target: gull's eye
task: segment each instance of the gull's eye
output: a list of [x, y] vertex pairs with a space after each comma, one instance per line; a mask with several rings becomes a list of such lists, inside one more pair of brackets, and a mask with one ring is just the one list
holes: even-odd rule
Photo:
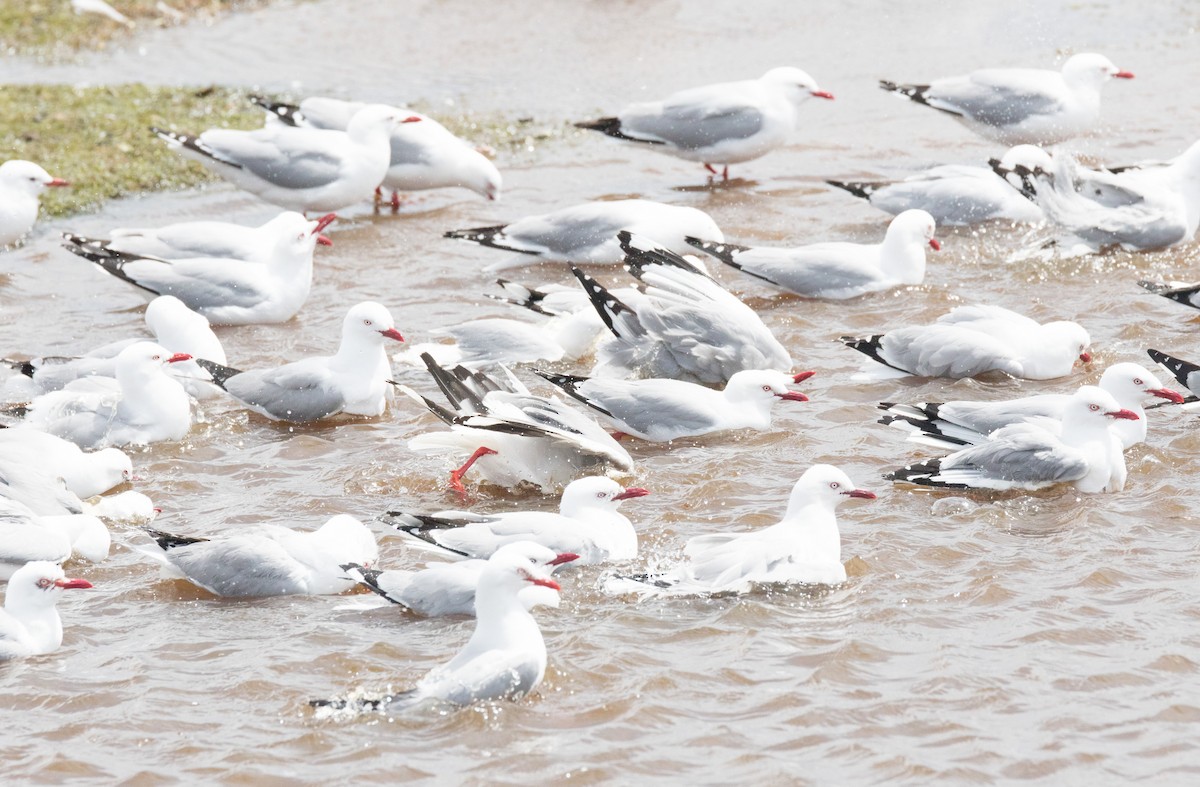
[[49, 578], [42, 578], [37, 581], [37, 586], [42, 589], [46, 589], [50, 587], [53, 583]]
[[770, 385], [762, 385], [762, 390], [766, 392], [772, 392], [772, 389]]
[[529, 561], [532, 564], [537, 564], [538, 562], [536, 558], [530, 556]]
[[364, 319], [362, 323], [366, 326], [371, 326], [373, 322], [369, 319]]
[[596, 496], [597, 496], [598, 499], [605, 499], [608, 495], [608, 493], [604, 492], [598, 492]]
[[1143, 380], [1139, 378], [1134, 378], [1133, 382], [1135, 383], [1133, 384], [1140, 386], [1144, 384]]
[[1095, 404], [1091, 404], [1090, 406], [1089, 404], [1089, 409], [1094, 412], [1098, 412], [1101, 409], [1099, 405]]
[[152, 356], [151, 360], [153, 360], [157, 361], [161, 359], [161, 356], [156, 354]]
[[830, 488], [833, 489], [839, 489], [840, 487], [840, 483], [838, 482], [831, 482], [830, 484]]

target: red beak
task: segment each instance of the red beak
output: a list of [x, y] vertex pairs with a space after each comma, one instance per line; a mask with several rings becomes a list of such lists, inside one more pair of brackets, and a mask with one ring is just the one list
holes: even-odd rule
[[936, 251], [941, 251], [941, 244], [936, 238], [932, 238], [929, 240], [929, 244], [932, 249]]
[[813, 91], [811, 93], [811, 96], [829, 100], [834, 100], [834, 95], [829, 92], [821, 90]]
[[817, 373], [814, 371], [803, 371], [792, 376], [793, 378], [793, 383], [798, 384], [810, 378]]
[[538, 577], [529, 577], [525, 580], [535, 585], [546, 587], [557, 591], [561, 591], [561, 587], [557, 583], [552, 580]]
[[612, 498], [615, 500], [621, 500], [645, 496], [651, 494], [649, 490], [644, 488], [630, 487], [632, 488], [627, 488], [621, 493]]
[[395, 328], [391, 328], [380, 332], [383, 336], [402, 342], [405, 341], [403, 337]]
[[178, 353], [167, 359], [167, 363], [172, 363], [184, 361], [191, 360], [193, 356], [185, 353]]
[[60, 178], [54, 178], [47, 183], [43, 184], [48, 187], [67, 187], [71, 185], [68, 181]]
[[1105, 413], [1106, 416], [1117, 419], [1130, 420], [1140, 420], [1139, 416], [1130, 410], [1126, 409]]
[[93, 588], [92, 584], [86, 580], [77, 578], [71, 579], [60, 579], [55, 581], [54, 586], [65, 589], [88, 589]]
[[325, 246], [332, 246], [333, 244], [331, 240], [326, 236], [322, 234], [318, 234], [317, 239], [317, 244]]
[[803, 393], [790, 391], [782, 394], [776, 394], [777, 397], [784, 400], [793, 401], [806, 402], [810, 400]]
[[334, 213], [329, 213], [316, 220], [316, 225], [313, 229], [311, 234], [319, 234], [337, 219], [337, 215]]
[[580, 555], [573, 553], [560, 553], [553, 560], [548, 561], [546, 565], [556, 566], [568, 563], [578, 559]]
[[1111, 75], [1115, 78], [1130, 79], [1134, 79], [1134, 73], [1127, 71], [1119, 71]]
[[419, 122], [423, 119], [418, 116], [410, 116], [400, 121], [403, 124]]
[[1088, 352], [1084, 352], [1079, 355], [1079, 360], [1084, 363], [1090, 363], [1092, 359], [1092, 355]]
[[1166, 399], [1172, 403], [1181, 404], [1186, 400], [1183, 395], [1171, 389], [1159, 388], [1161, 389], [1147, 389], [1146, 393], [1150, 394], [1157, 397]]
[[876, 499], [876, 495], [872, 492], [861, 489], [855, 489], [841, 493], [853, 498], [866, 499], [871, 500]]

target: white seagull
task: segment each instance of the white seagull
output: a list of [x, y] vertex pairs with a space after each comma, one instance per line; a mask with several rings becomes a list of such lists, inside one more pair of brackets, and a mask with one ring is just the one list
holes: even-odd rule
[[0, 165], [0, 248], [13, 246], [32, 230], [39, 212], [39, 196], [46, 187], [64, 187], [70, 184], [65, 180], [53, 177], [37, 164], [22, 160], [9, 160]]
[[449, 662], [429, 672], [410, 690], [373, 699], [314, 700], [309, 703], [325, 718], [341, 711], [404, 711], [424, 702], [460, 707], [483, 701], [519, 699], [541, 684], [547, 663], [546, 647], [539, 626], [526, 608], [522, 591], [531, 584], [554, 591], [555, 597], [562, 588], [551, 578], [549, 568], [520, 554], [505, 551], [489, 559], [480, 576], [476, 596], [476, 627], [465, 647]]
[[962, 449], [946, 457], [914, 464], [884, 475], [889, 480], [933, 487], [1036, 490], [1067, 482], [1083, 493], [1116, 492], [1124, 489], [1127, 473], [1121, 438], [1110, 428], [1117, 420], [1138, 420], [1138, 415], [1130, 410], [1121, 408], [1112, 395], [1095, 386], [1081, 386], [1063, 409], [1060, 429], [1047, 429], [1044, 423], [1019, 422], [997, 429], [986, 442]]
[[[1067, 394], [1042, 394], [1012, 400], [992, 402], [960, 401], [908, 404], [883, 402], [878, 407], [888, 413], [880, 422], [908, 432], [910, 441], [956, 450], [961, 447], [986, 442], [990, 434], [1013, 423], [1040, 423], [1055, 431], [1060, 430], [1064, 410], [1072, 396]], [[1176, 404], [1184, 403], [1184, 397], [1176, 391], [1164, 387], [1155, 375], [1139, 364], [1124, 362], [1109, 366], [1096, 386], [1112, 395], [1121, 409], [1130, 411], [1138, 416], [1137, 420], [1120, 419], [1111, 426], [1125, 450], [1144, 441], [1147, 433], [1147, 421], [1143, 402], [1148, 397], [1157, 397]]]
[[[390, 166], [381, 185], [392, 191], [392, 206], [399, 207], [399, 193], [449, 187], [464, 187], [490, 200], [499, 200], [503, 179], [494, 164], [470, 144], [455, 135], [431, 117], [407, 109], [395, 108], [404, 120], [392, 130], [390, 141], [391, 153]], [[366, 105], [361, 103], [311, 96], [297, 105], [273, 102], [261, 97], [253, 97], [254, 102], [264, 108], [270, 116], [288, 125], [339, 130], [344, 130], [355, 113]]]
[[445, 370], [426, 354], [423, 358], [431, 375], [451, 403], [452, 411], [404, 386], [399, 388], [451, 427], [449, 432], [427, 432], [408, 441], [411, 450], [437, 452], [472, 452], [466, 462], [451, 473], [451, 487], [465, 498], [466, 491], [461, 479], [468, 469], [478, 463], [478, 474], [487, 482], [511, 488], [525, 481], [548, 493], [582, 475], [606, 469], [621, 474], [633, 473], [633, 459], [601, 426], [554, 397], [535, 396], [502, 366], [503, 380], [461, 367]]
[[771, 427], [773, 405], [779, 400], [808, 402], [806, 395], [787, 388], [812, 376], [814, 372], [804, 372], [794, 375], [768, 370], [745, 370], [735, 373], [720, 391], [684, 381], [665, 379], [623, 380], [550, 373], [534, 370], [541, 376], [600, 414], [618, 430], [617, 437], [629, 435], [653, 442], [667, 442], [681, 438], [702, 436], [713, 432], [746, 428], [765, 430]]
[[635, 487], [625, 488], [609, 478], [596, 476], [576, 479], [563, 490], [558, 512], [530, 511], [483, 514], [464, 511], [444, 511], [428, 515], [394, 511], [386, 512], [384, 521], [408, 538], [412, 544], [452, 559], [488, 557], [507, 543], [532, 541], [558, 553], [574, 553], [580, 565], [632, 559], [637, 555], [637, 535], [632, 523], [618, 509], [622, 501], [650, 494], [648, 490]]
[[[1046, 220], [1042, 210], [1022, 194], [1019, 186], [1014, 186], [990, 167], [963, 165], [941, 165], [895, 182], [826, 180], [827, 183], [868, 201], [874, 207], [896, 216], [908, 210], [919, 209], [929, 213], [938, 226], [967, 226], [990, 220], [999, 220], [1016, 223], [1039, 223]], [[1046, 157], [1040, 149], [1030, 145], [1018, 145], [1008, 150], [997, 163], [1003, 167], [1025, 166], [1031, 170]], [[1029, 158], [1031, 151], [1037, 151], [1033, 158]]]
[[917, 285], [924, 281], [926, 266], [926, 247], [940, 251], [940, 243], [934, 236], [936, 228], [933, 217], [923, 210], [913, 209], [904, 212], [892, 220], [882, 242], [875, 244], [844, 242], [826, 242], [791, 248], [751, 247], [688, 237], [689, 243], [734, 268], [787, 291], [807, 297], [829, 299], [848, 299], [905, 285]]
[[872, 366], [865, 372], [870, 379], [883, 379], [910, 375], [959, 379], [997, 371], [1022, 379], [1038, 380], [1062, 377], [1071, 373], [1077, 361], [1090, 363], [1090, 336], [1077, 322], [1061, 321], [1040, 324], [1029, 318], [998, 306], [971, 305], [956, 307], [932, 324], [908, 327], [866, 338], [842, 337], [841, 341], [883, 367]]
[[835, 512], [837, 507], [850, 498], [875, 499], [875, 494], [857, 487], [842, 470], [831, 465], [819, 464], [807, 469], [793, 487], [784, 516], [778, 523], [766, 528], [746, 533], [725, 533], [693, 537], [685, 546], [686, 562], [664, 573], [609, 577], [603, 589], [612, 594], [632, 592], [647, 595], [746, 592], [755, 584], [776, 583], [837, 584], [845, 581], [847, 576], [841, 558], [841, 540]]
[[469, 241], [488, 247], [515, 252], [518, 256], [509, 260], [487, 266], [483, 270], [490, 272], [542, 262], [570, 262], [580, 264], [620, 264], [626, 256], [617, 237], [622, 230], [656, 241], [659, 245], [681, 255], [691, 250], [685, 239], [688, 235], [721, 241], [725, 237], [710, 216], [696, 208], [668, 205], [644, 199], [628, 199], [586, 203], [544, 214], [530, 216], [510, 224], [451, 231], [445, 237]]
[[[456, 615], [474, 615], [476, 590], [488, 560], [484, 559], [469, 559], [448, 563], [433, 563], [419, 570], [393, 570], [381, 571], [350, 564], [341, 567], [360, 584], [388, 601], [425, 617]], [[493, 554], [516, 554], [536, 565], [555, 567], [577, 560], [578, 555], [567, 553], [556, 554], [553, 550], [532, 542], [513, 542], [502, 547]], [[557, 596], [547, 594], [547, 589], [531, 584], [518, 594], [527, 610], [539, 604], [557, 607]]]
[[1101, 54], [1080, 53], [1063, 62], [1061, 72], [1022, 68], [995, 68], [978, 70], [966, 75], [939, 79], [925, 85], [879, 82], [882, 88], [948, 114], [979, 135], [1008, 145], [1027, 144], [1055, 144], [1090, 132], [1099, 121], [1101, 89], [1112, 78], [1131, 79], [1134, 74], [1119, 69]]
[[[86, 449], [179, 440], [187, 433], [191, 424], [190, 398], [179, 382], [165, 372], [164, 365], [192, 359], [188, 354], [172, 354], [161, 346], [150, 342], [138, 342], [123, 350], [116, 360], [115, 379], [111, 385], [70, 385], [65, 389], [41, 395], [29, 405], [26, 423], [30, 426], [67, 439]], [[106, 378], [95, 378], [97, 384]]]
[[313, 357], [270, 369], [242, 371], [200, 358], [195, 361], [212, 376], [212, 381], [248, 408], [271, 419], [295, 423], [309, 422], [339, 414], [377, 416], [385, 411], [391, 391], [389, 386], [390, 366], [384, 346], [384, 339], [403, 341], [388, 310], [380, 304], [368, 301], [352, 306], [343, 321], [341, 341], [337, 353], [331, 356]]
[[390, 138], [392, 132], [407, 115], [387, 105], [367, 105], [354, 115], [344, 131], [293, 127], [276, 123], [253, 131], [211, 129], [197, 136], [155, 128], [150, 129], [173, 149], [207, 167], [215, 173], [266, 201], [290, 210], [327, 212], [340, 210], [359, 202], [385, 179], [391, 157]]
[[259, 226], [251, 227], [228, 222], [212, 221], [195, 221], [178, 223], [156, 228], [118, 228], [110, 231], [107, 247], [131, 255], [173, 260], [196, 258], [225, 258], [265, 263], [270, 261], [277, 248], [290, 243], [307, 220], [302, 215], [292, 211], [284, 211]]
[[643, 239], [622, 231], [619, 235], [629, 272], [642, 284], [637, 290], [626, 290], [620, 297], [577, 268], [572, 269], [611, 335], [600, 344], [592, 374], [596, 377], [667, 378], [710, 384], [724, 384], [737, 372], [746, 369], [789, 369], [793, 364], [790, 356], [756, 312], [682, 257]]
[[337, 218], [332, 213], [313, 222], [294, 213], [288, 214], [291, 231], [282, 235], [270, 254], [262, 262], [222, 257], [193, 257], [171, 260], [127, 254], [116, 250], [109, 241], [89, 239], [65, 233], [65, 248], [97, 265], [107, 273], [154, 295], [171, 294], [214, 324], [229, 325], [284, 322], [296, 314], [308, 298], [312, 282], [313, 252], [317, 244], [332, 245], [320, 232]]
[[13, 575], [7, 585], [3, 609], [0, 613], [0, 661], [50, 653], [58, 649], [62, 644], [63, 634], [62, 622], [56, 607], [63, 590], [93, 588], [92, 584], [84, 579], [67, 578], [60, 566], [53, 562], [35, 561], [26, 564]]
[[303, 532], [272, 524], [243, 528], [229, 534], [210, 538], [183, 537], [144, 527], [155, 544], [140, 551], [159, 561], [164, 578], [184, 579], [219, 597], [259, 597], [285, 595], [333, 595], [354, 588], [356, 580], [345, 575], [342, 564], [354, 563], [368, 568], [378, 560], [378, 549], [373, 533], [358, 520], [348, 515], [336, 515], [315, 531]]
[[834, 95], [821, 89], [809, 74], [795, 67], [779, 67], [766, 72], [760, 79], [716, 84], [680, 91], [660, 101], [638, 103], [627, 106], [615, 116], [574, 124], [580, 128], [596, 130], [614, 138], [642, 144], [685, 160], [701, 162], [712, 175], [718, 174], [715, 165], [724, 165], [722, 177], [728, 180], [728, 165], [752, 160], [786, 144], [792, 133], [800, 124], [799, 107], [810, 98], [834, 99]]
[[0, 460], [21, 461], [35, 469], [62, 479], [71, 492], [81, 498], [88, 498], [108, 491], [114, 487], [134, 479], [131, 458], [118, 448], [107, 448], [93, 452], [85, 452], [74, 443], [57, 436], [26, 426], [0, 429]]

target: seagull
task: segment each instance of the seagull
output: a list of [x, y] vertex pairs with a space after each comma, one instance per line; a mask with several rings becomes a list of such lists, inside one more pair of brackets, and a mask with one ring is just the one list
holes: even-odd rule
[[484, 318], [430, 331], [432, 336], [453, 338], [454, 344], [434, 343], [417, 344], [393, 357], [396, 361], [411, 366], [423, 366], [422, 355], [429, 354], [441, 366], [461, 365], [471, 369], [497, 364], [528, 363], [538, 361], [560, 361], [567, 352], [545, 326], [523, 321], [504, 318]]
[[69, 589], [88, 589], [94, 587], [85, 579], [67, 578], [60, 566], [53, 562], [35, 561], [26, 564], [14, 573], [7, 585], [3, 610], [0, 614], [0, 661], [50, 653], [61, 647], [63, 636], [62, 623], [56, 605], [63, 591]]
[[356, 203], [380, 185], [386, 175], [390, 160], [390, 137], [396, 126], [404, 122], [404, 114], [387, 105], [366, 105], [351, 118], [344, 131], [292, 127], [282, 124], [274, 124], [252, 131], [213, 129], [196, 136], [152, 127], [151, 131], [181, 154], [204, 165], [215, 173], [266, 201], [289, 210], [326, 212], [344, 209]]
[[1018, 68], [993, 68], [974, 71], [967, 75], [940, 79], [926, 85], [902, 84], [881, 80], [881, 88], [950, 115], [980, 136], [1009, 145], [1026, 144], [1055, 144], [1090, 132], [1099, 121], [1101, 87], [1112, 78], [1132, 79], [1133, 73], [1120, 70], [1101, 54], [1081, 53], [1070, 57], [1058, 71]]
[[315, 531], [302, 532], [271, 523], [243, 528], [229, 534], [210, 538], [183, 537], [148, 528], [143, 528], [156, 545], [140, 550], [160, 562], [164, 577], [184, 579], [217, 596], [238, 598], [286, 595], [334, 595], [353, 588], [357, 582], [340, 569], [342, 564], [355, 563], [368, 568], [378, 560], [378, 550], [374, 536], [364, 524], [349, 515], [336, 515]]
[[617, 238], [619, 231], [625, 231], [654, 240], [662, 246], [678, 254], [688, 253], [690, 249], [684, 238], [691, 236], [723, 240], [724, 236], [710, 216], [695, 208], [669, 205], [642, 199], [628, 199], [585, 203], [545, 214], [530, 216], [510, 224], [451, 231], [444, 236], [516, 253], [516, 258], [484, 267], [485, 273], [542, 262], [568, 262], [580, 264], [618, 264], [624, 262], [625, 254]]
[[697, 384], [669, 379], [626, 380], [557, 374], [533, 371], [600, 414], [618, 430], [617, 437], [629, 435], [653, 442], [667, 442], [686, 437], [696, 437], [719, 431], [747, 428], [765, 430], [771, 427], [773, 405], [779, 400], [808, 402], [806, 395], [787, 388], [812, 376], [814, 372], [804, 372], [794, 375], [768, 370], [745, 370], [735, 373], [720, 392]]
[[81, 498], [88, 498], [108, 491], [114, 487], [134, 479], [131, 458], [118, 448], [107, 448], [93, 452], [84, 452], [74, 443], [57, 436], [26, 426], [0, 429], [0, 461], [24, 462], [32, 468], [55, 477], [61, 477], [69, 491]]
[[96, 563], [106, 560], [111, 544], [111, 537], [105, 524], [94, 514], [65, 514], [39, 515], [31, 506], [12, 496], [0, 495], [0, 580], [6, 580], [18, 569], [27, 562], [39, 560], [61, 563], [75, 556]]
[[1200, 282], [1187, 283], [1181, 282], [1154, 282], [1146, 280], [1139, 280], [1137, 284], [1152, 293], [1192, 308], [1200, 309]]
[[725, 533], [693, 537], [687, 543], [684, 551], [687, 561], [664, 573], [610, 577], [603, 586], [606, 592], [613, 594], [633, 592], [646, 595], [679, 594], [744, 593], [757, 583], [840, 584], [847, 578], [841, 557], [841, 540], [835, 513], [837, 506], [849, 499], [875, 499], [875, 494], [857, 487], [841, 469], [830, 465], [817, 464], [805, 471], [792, 489], [784, 516], [781, 521], [769, 527], [746, 533]]
[[[1019, 185], [1015, 187], [990, 167], [963, 165], [941, 165], [896, 182], [878, 182], [826, 180], [828, 184], [844, 190], [867, 201], [874, 207], [896, 216], [913, 209], [925, 210], [939, 226], [968, 226], [990, 220], [1036, 224], [1046, 220], [1042, 210], [1022, 194]], [[1019, 145], [1009, 149], [997, 163], [1005, 167], [1025, 166], [1029, 169], [1036, 167], [1046, 156], [1039, 148], [1029, 145]], [[1036, 151], [1032, 160], [1028, 158], [1030, 151]]]
[[535, 396], [502, 366], [503, 380], [461, 367], [445, 370], [426, 354], [423, 359], [428, 370], [450, 402], [453, 409], [446, 408], [402, 385], [400, 389], [451, 427], [449, 432], [427, 432], [408, 441], [410, 450], [436, 452], [473, 451], [465, 462], [451, 473], [451, 487], [465, 498], [466, 491], [461, 478], [477, 462], [482, 479], [507, 488], [527, 482], [548, 493], [582, 475], [607, 468], [619, 474], [633, 473], [633, 458], [600, 426], [554, 397]]
[[[887, 414], [879, 421], [908, 432], [910, 441], [956, 450], [960, 447], [985, 443], [990, 434], [1013, 423], [1040, 423], [1055, 431], [1060, 430], [1064, 410], [1072, 397], [1066, 394], [1043, 394], [998, 402], [957, 401], [938, 403], [901, 404], [886, 402], [879, 405]], [[1139, 364], [1123, 362], [1107, 368], [1096, 385], [1113, 396], [1120, 409], [1130, 411], [1139, 417], [1135, 420], [1119, 419], [1110, 427], [1120, 439], [1124, 450], [1144, 441], [1147, 433], [1146, 414], [1142, 403], [1149, 395], [1177, 404], [1183, 403], [1184, 397], [1176, 391], [1164, 387], [1155, 375]]]
[[123, 350], [116, 360], [115, 381], [110, 385], [77, 387], [75, 383], [63, 390], [45, 394], [29, 404], [26, 424], [69, 440], [86, 449], [180, 440], [189, 430], [191, 423], [190, 398], [179, 383], [165, 372], [164, 365], [192, 359], [188, 354], [172, 354], [161, 346], [150, 342], [138, 342]]
[[95, 263], [108, 273], [154, 295], [171, 294], [214, 324], [231, 325], [285, 322], [295, 315], [307, 299], [312, 285], [312, 260], [315, 244], [332, 245], [320, 232], [337, 218], [331, 213], [315, 221], [308, 221], [298, 214], [289, 214], [292, 229], [274, 248], [269, 258], [261, 262], [229, 258], [199, 257], [171, 260], [127, 254], [113, 249], [110, 242], [64, 234], [64, 246], [70, 251]]
[[[158, 296], [148, 304], [144, 316], [147, 326], [155, 336], [156, 342], [174, 353], [183, 353], [225, 362], [225, 351], [206, 318], [188, 308], [174, 296]], [[29, 378], [32, 385], [27, 388], [37, 394], [60, 390], [75, 380], [88, 377], [113, 377], [115, 373], [115, 360], [120, 351], [143, 339], [133, 338], [109, 343], [80, 356], [43, 356], [21, 361], [5, 359], [13, 368]], [[220, 391], [210, 384], [208, 374], [191, 360], [171, 365], [168, 370], [191, 395], [199, 399], [210, 398]]]
[[200, 358], [195, 361], [212, 376], [212, 381], [248, 408], [271, 419], [293, 423], [306, 423], [339, 414], [377, 416], [385, 411], [389, 394], [390, 365], [383, 344], [385, 339], [403, 341], [388, 310], [380, 304], [368, 301], [352, 306], [343, 321], [341, 342], [336, 355], [308, 358], [271, 369], [242, 371]]
[[758, 79], [709, 85], [678, 92], [661, 101], [635, 103], [624, 108], [615, 116], [574, 124], [579, 128], [599, 131], [613, 138], [638, 143], [685, 160], [701, 162], [713, 177], [718, 173], [715, 165], [723, 165], [722, 178], [728, 181], [728, 165], [752, 160], [786, 144], [793, 130], [800, 126], [799, 107], [811, 97], [833, 100], [834, 96], [820, 88], [809, 74], [795, 67], [779, 67], [770, 70]]
[[[403, 119], [390, 133], [391, 154], [390, 165], [381, 185], [393, 191], [392, 206], [399, 207], [399, 192], [455, 187], [466, 188], [490, 200], [499, 200], [503, 180], [495, 165], [484, 155], [429, 116], [406, 109], [394, 108]], [[345, 131], [350, 119], [366, 104], [312, 96], [295, 105], [273, 102], [261, 97], [252, 97], [253, 101], [267, 111], [269, 116], [288, 125]]]
[[[360, 584], [387, 600], [425, 617], [456, 615], [474, 615], [476, 590], [484, 569], [489, 562], [485, 559], [470, 559], [449, 563], [435, 563], [419, 570], [395, 570], [381, 571], [350, 564], [342, 566], [349, 576], [357, 579]], [[533, 542], [513, 542], [501, 547], [494, 553], [499, 555], [516, 554], [535, 565], [553, 568], [578, 559], [578, 555], [556, 552]], [[527, 610], [537, 605], [557, 606], [557, 594], [531, 584], [517, 594]]]
[[623, 300], [577, 268], [572, 269], [611, 335], [598, 347], [593, 377], [668, 378], [714, 385], [727, 383], [734, 373], [747, 369], [790, 369], [792, 358], [754, 311], [712, 279], [683, 258], [647, 240], [622, 232], [619, 236], [630, 273], [642, 283], [638, 290], [629, 290]]
[[39, 207], [38, 197], [46, 187], [65, 187], [70, 185], [67, 181], [52, 176], [36, 163], [22, 160], [9, 160], [0, 165], [0, 248], [9, 247], [17, 243], [31, 231], [38, 217]]
[[510, 512], [487, 515], [463, 511], [444, 511], [429, 515], [392, 511], [386, 512], [384, 520], [415, 545], [451, 559], [487, 558], [503, 546], [510, 543], [532, 541], [558, 553], [570, 552], [577, 556], [579, 566], [632, 559], [637, 556], [637, 534], [630, 520], [618, 511], [621, 501], [651, 494], [647, 489], [635, 487], [625, 488], [609, 478], [594, 476], [577, 479], [566, 486], [562, 494], [558, 513], [538, 511]]
[[[289, 245], [307, 223], [303, 215], [292, 211], [282, 211], [266, 222], [256, 227], [220, 221], [201, 221], [183, 222], [156, 228], [116, 228], [109, 233], [108, 248], [129, 255], [171, 260], [224, 258], [264, 263], [270, 262], [277, 249]], [[328, 246], [330, 240], [318, 238], [318, 242]]]
[[738, 270], [785, 290], [805, 297], [841, 300], [923, 282], [926, 264], [925, 247], [940, 251], [941, 245], [935, 237], [935, 221], [929, 213], [916, 209], [903, 212], [890, 223], [883, 241], [877, 244], [862, 244], [847, 242], [828, 242], [790, 248], [749, 247], [688, 237], [688, 243]]
[[1121, 439], [1110, 427], [1116, 420], [1138, 420], [1138, 415], [1130, 410], [1121, 408], [1112, 395], [1095, 386], [1085, 385], [1078, 390], [1063, 409], [1060, 430], [1051, 430], [1038, 423], [1014, 423], [994, 431], [986, 442], [965, 448], [940, 459], [928, 460], [885, 474], [885, 479], [930, 487], [1035, 490], [1067, 482], [1083, 493], [1116, 492], [1124, 489], [1127, 472]]
[[83, 514], [85, 504], [79, 497], [68, 490], [60, 477], [42, 469], [18, 455], [8, 455], [0, 457], [0, 497], [11, 499], [26, 506], [37, 516]]
[[998, 306], [971, 305], [956, 307], [932, 324], [908, 327], [866, 338], [842, 337], [841, 341], [884, 367], [867, 372], [869, 379], [884, 379], [910, 375], [959, 379], [999, 371], [1021, 379], [1038, 380], [1057, 378], [1071, 374], [1076, 361], [1090, 363], [1090, 338], [1085, 330], [1075, 322], [1061, 321], [1040, 324], [1029, 318]]
[[[1083, 246], [1086, 250], [1097, 251], [1116, 246], [1129, 250], [1150, 250], [1167, 248], [1191, 241], [1200, 227], [1200, 142], [1196, 142], [1168, 166], [1120, 173], [1101, 180], [1095, 171], [1081, 172], [1074, 158], [1066, 153], [1055, 156], [1052, 171], [1034, 170], [1026, 180], [1026, 187], [1032, 191], [1032, 198], [1052, 222], [1065, 231], [1067, 237], [1058, 243], [1063, 246]], [[1104, 183], [1098, 198], [1093, 198], [1091, 184]]]
[[449, 662], [429, 672], [410, 690], [373, 699], [314, 700], [309, 703], [324, 717], [340, 711], [403, 711], [424, 703], [463, 707], [477, 702], [518, 699], [537, 687], [543, 678], [547, 662], [545, 643], [537, 623], [526, 608], [523, 592], [530, 584], [558, 592], [562, 589], [551, 577], [549, 568], [514, 552], [498, 553], [488, 560], [479, 577], [475, 601], [476, 627], [465, 647]]

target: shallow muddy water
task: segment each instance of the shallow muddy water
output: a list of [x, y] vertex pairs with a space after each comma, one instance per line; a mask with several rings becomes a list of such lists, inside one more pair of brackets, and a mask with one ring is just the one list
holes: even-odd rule
[[[1064, 489], [1029, 495], [970, 494], [970, 504], [936, 503], [949, 496], [893, 489], [879, 474], [927, 452], [874, 422], [876, 401], [1000, 397], [1073, 388], [1121, 359], [1146, 363], [1146, 346], [1199, 358], [1193, 312], [1137, 289], [1137, 278], [1196, 277], [1197, 247], [1063, 262], [1008, 262], [1027, 231], [992, 225], [977, 232], [941, 229], [925, 285], [836, 305], [780, 296], [727, 268], [714, 273], [761, 312], [801, 367], [819, 371], [804, 387], [812, 402], [780, 404], [771, 432], [718, 435], [669, 447], [630, 444], [647, 497], [624, 504], [643, 538], [639, 566], [675, 560], [687, 536], [774, 523], [797, 476], [813, 462], [835, 462], [880, 499], [841, 508], [848, 583], [818, 592], [789, 588], [734, 598], [633, 601], [600, 593], [598, 567], [566, 575], [561, 609], [538, 611], [551, 656], [545, 683], [527, 700], [449, 713], [315, 723], [305, 701], [360, 687], [404, 686], [454, 653], [471, 631], [470, 620], [417, 620], [392, 608], [356, 609], [363, 596], [224, 601], [157, 576], [157, 567], [122, 545], [104, 565], [73, 567], [97, 589], [63, 598], [66, 639], [59, 653], [0, 668], [6, 781], [154, 784], [435, 780], [441, 783], [855, 783], [895, 782], [1194, 783], [1200, 775], [1194, 732], [1200, 717], [1200, 595], [1195, 580], [1200, 423], [1177, 409], [1152, 410], [1149, 442], [1131, 451], [1125, 492], [1083, 497]], [[333, 248], [319, 248], [312, 297], [287, 325], [218, 329], [233, 366], [261, 366], [333, 350], [346, 308], [368, 298], [387, 304], [409, 342], [428, 341], [428, 329], [478, 316], [514, 316], [482, 294], [497, 291], [480, 268], [500, 254], [440, 238], [446, 229], [493, 224], [591, 199], [639, 196], [706, 209], [734, 242], [769, 243], [881, 238], [888, 217], [821, 182], [826, 177], [896, 177], [935, 163], [980, 163], [999, 152], [947, 119], [882, 94], [876, 78], [923, 79], [989, 65], [1051, 66], [1060, 48], [1101, 51], [1138, 78], [1106, 87], [1103, 130], [1078, 146], [1108, 162], [1172, 156], [1197, 138], [1200, 14], [1193, 3], [976, 4], [780, 3], [727, 10], [719, 3], [528, 3], [507, 11], [489, 3], [322, 2], [277, 5], [204, 27], [167, 30], [70, 64], [4, 63], [9, 80], [221, 82], [494, 112], [554, 125], [698, 83], [754, 76], [784, 62], [805, 68], [838, 100], [809, 104], [792, 147], [736, 168], [733, 188], [704, 189], [700, 167], [578, 132], [499, 155], [506, 193], [498, 204], [453, 191], [422, 196], [398, 215], [355, 209], [332, 228]], [[171, 533], [213, 535], [265, 520], [310, 529], [340, 511], [368, 519], [392, 506], [429, 511], [456, 503], [443, 491], [451, 462], [409, 453], [405, 440], [436, 423], [405, 400], [383, 417], [289, 430], [215, 400], [183, 443], [156, 445], [136, 456], [139, 488], [165, 510], [157, 524]], [[63, 353], [142, 332], [143, 296], [57, 247], [56, 235], [205, 217], [259, 223], [275, 210], [224, 185], [202, 191], [121, 201], [93, 214], [41, 226], [27, 248], [0, 256], [3, 353]], [[835, 338], [933, 318], [961, 302], [995, 302], [1041, 319], [1078, 318], [1092, 333], [1096, 358], [1091, 370], [1054, 382], [851, 381], [860, 360]], [[478, 487], [474, 504], [484, 510], [554, 506], [539, 496]], [[408, 567], [419, 560], [379, 526], [384, 566]], [[546, 266], [507, 273], [517, 281], [569, 281], [565, 270]], [[399, 379], [432, 394], [423, 372], [397, 369]], [[612, 267], [594, 271], [605, 282], [627, 278]], [[143, 536], [124, 528], [117, 539], [136, 544]]]

